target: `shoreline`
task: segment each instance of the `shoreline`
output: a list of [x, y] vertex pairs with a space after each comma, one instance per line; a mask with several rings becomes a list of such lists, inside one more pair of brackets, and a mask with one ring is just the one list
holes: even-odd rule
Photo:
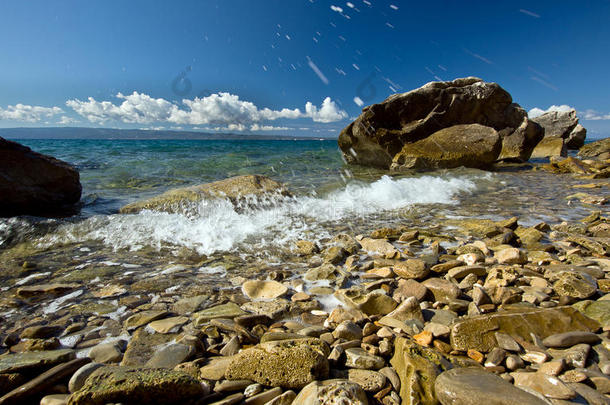
[[[335, 233], [318, 247], [306, 239], [272, 263], [261, 258], [225, 255], [226, 262], [214, 255], [204, 259], [185, 250], [162, 267], [150, 260], [151, 269], [140, 272], [128, 261], [129, 251], [106, 258], [96, 271], [74, 268], [61, 283], [44, 284], [47, 263], [56, 260], [61, 275], [62, 255], [54, 259], [18, 254], [11, 260], [22, 260], [23, 283], [3, 292], [2, 307], [33, 305], [39, 315], [2, 327], [4, 351], [0, 362], [35, 350], [38, 355], [63, 354], [60, 364], [73, 357], [137, 368], [134, 375], [145, 376], [153, 365], [168, 369], [148, 388], [153, 391], [177, 378], [169, 369], [181, 370], [179, 375], [201, 403], [244, 400], [246, 395], [292, 399], [309, 381], [343, 377], [342, 387], [363, 402], [363, 392], [370, 403], [398, 403], [405, 394], [397, 384], [405, 373], [397, 364], [405, 362], [427, 373], [473, 366], [530, 390], [524, 380], [557, 376], [568, 397], [591, 395], [582, 385], [595, 386], [608, 378], [589, 369], [607, 370], [608, 324], [599, 326], [588, 318], [576, 326], [569, 324], [558, 332], [587, 329], [587, 350], [589, 362], [573, 363], [564, 351], [585, 350], [582, 342], [570, 349], [555, 349], [540, 345], [548, 336], [513, 336], [512, 350], [470, 343], [454, 347], [456, 325], [473, 318], [520, 311], [543, 311], [545, 317], [595, 299], [594, 307], [606, 305], [610, 264], [606, 259], [608, 244], [606, 218], [591, 216], [583, 226], [582, 222], [534, 224], [525, 215], [523, 227], [516, 218], [498, 222], [463, 215], [459, 218], [436, 218], [446, 226], [431, 223], [401, 228], [391, 224], [363, 235]], [[315, 360], [321, 374], [310, 375], [293, 364], [287, 382], [272, 372], [286, 362], [273, 363], [276, 351]], [[114, 381], [124, 368], [102, 367], [90, 381]], [[252, 371], [248, 355], [271, 364], [262, 377]], [[432, 388], [414, 384], [407, 395], [429, 396]], [[90, 382], [78, 395], [110, 395], [107, 387], [103, 394]], [[142, 257], [173, 253], [166, 248], [161, 251], [149, 250]], [[54, 364], [37, 361], [33, 369], [39, 372]], [[83, 245], [74, 249], [84, 256], [95, 251]], [[44, 388], [31, 395], [52, 394], [54, 389]], [[226, 273], [229, 283], [213, 284]], [[29, 375], [13, 364], [7, 370]], [[90, 280], [113, 280], [117, 281], [90, 285]], [[554, 369], [554, 376], [540, 370]], [[592, 237], [587, 227], [599, 232]], [[606, 180], [591, 180], [602, 186]]]

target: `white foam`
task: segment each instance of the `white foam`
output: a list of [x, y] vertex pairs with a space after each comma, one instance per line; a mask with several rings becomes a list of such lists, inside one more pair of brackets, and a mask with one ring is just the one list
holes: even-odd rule
[[25, 284], [33, 280], [38, 280], [46, 277], [50, 275], [52, 273], [50, 272], [45, 272], [41, 273], [38, 273], [32, 274], [26, 277], [15, 283], [15, 286], [20, 286]]
[[394, 179], [388, 176], [384, 176], [371, 184], [353, 181], [346, 186], [323, 197], [311, 196], [285, 199], [272, 206], [267, 205], [263, 208], [246, 207], [238, 210], [227, 200], [204, 200], [198, 205], [195, 216], [190, 212], [183, 214], [146, 211], [136, 214], [125, 215], [97, 216], [76, 224], [63, 225], [54, 235], [42, 239], [42, 245], [90, 240], [100, 240], [116, 249], [126, 249], [137, 250], [145, 246], [151, 246], [159, 249], [166, 246], [182, 246], [193, 249], [202, 254], [233, 250], [245, 241], [256, 249], [272, 246], [285, 246], [297, 239], [315, 234], [320, 238], [328, 236], [321, 222], [346, 222], [353, 218], [359, 218], [386, 211], [402, 209], [417, 204], [443, 203], [448, 204], [456, 203], [458, 194], [473, 192], [476, 187], [473, 181], [464, 177], [445, 178], [434, 176], [426, 176], [415, 178]]

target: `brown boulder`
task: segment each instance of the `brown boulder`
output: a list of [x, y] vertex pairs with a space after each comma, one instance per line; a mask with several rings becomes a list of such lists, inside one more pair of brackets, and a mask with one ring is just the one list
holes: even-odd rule
[[[418, 89], [405, 93], [392, 95], [381, 103], [366, 107], [358, 118], [341, 132], [338, 142], [346, 160], [351, 163], [388, 169], [406, 145], [420, 141], [444, 129], [458, 125], [478, 124], [495, 129], [502, 141], [502, 151], [496, 159], [527, 161], [534, 147], [543, 137], [543, 131], [539, 125], [528, 120], [526, 111], [512, 101], [511, 95], [495, 83], [488, 83], [473, 77], [446, 82], [431, 82]], [[458, 147], [457, 141], [452, 146]]]
[[38, 153], [21, 144], [0, 138], [0, 216], [31, 215], [51, 216], [64, 215], [71, 212], [69, 209], [80, 200], [82, 188], [79, 179], [79, 173], [74, 167], [67, 163], [49, 156]]
[[586, 129], [578, 123], [578, 118], [574, 109], [567, 111], [549, 111], [537, 117], [530, 119], [543, 127], [545, 131], [544, 138], [563, 138], [568, 149], [578, 149], [583, 146], [586, 136]]

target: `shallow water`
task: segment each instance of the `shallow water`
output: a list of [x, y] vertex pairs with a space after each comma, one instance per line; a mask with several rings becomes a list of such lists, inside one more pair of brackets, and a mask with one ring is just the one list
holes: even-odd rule
[[[131, 293], [152, 296], [160, 294], [196, 294], [202, 291], [231, 289], [236, 276], [251, 278], [267, 274], [272, 271], [299, 274], [311, 265], [294, 254], [294, 242], [299, 239], [315, 241], [324, 247], [337, 233], [364, 234], [383, 226], [403, 226], [421, 229], [432, 229], [438, 234], [456, 235], [455, 229], [447, 223], [447, 219], [472, 218], [500, 219], [518, 216], [521, 225], [532, 225], [544, 221], [552, 224], [584, 217], [592, 210], [605, 208], [583, 204], [567, 197], [577, 192], [607, 195], [607, 187], [585, 190], [573, 188], [577, 184], [607, 182], [603, 180], [580, 180], [568, 175], [555, 175], [532, 169], [532, 165], [507, 166], [493, 172], [465, 169], [446, 170], [423, 174], [414, 173], [391, 176], [380, 171], [344, 165], [335, 141], [122, 141], [29, 140], [22, 142], [32, 148], [75, 164], [81, 173], [84, 207], [78, 216], [62, 219], [44, 219], [28, 217], [0, 219], [0, 278], [4, 299], [8, 299], [19, 286], [52, 282], [76, 283], [93, 290], [112, 284], [126, 286]], [[270, 207], [249, 206], [238, 209], [225, 200], [205, 201], [183, 213], [172, 214], [146, 211], [138, 214], [118, 215], [118, 209], [129, 202], [159, 194], [169, 189], [203, 183], [237, 175], [254, 173], [266, 175], [287, 184], [295, 197], [275, 199]], [[99, 303], [87, 292], [53, 304], [55, 309], [77, 302], [100, 311], [117, 311], [117, 304]], [[34, 269], [21, 266], [24, 261], [35, 264]], [[27, 311], [45, 310], [32, 304]], [[11, 316], [24, 316], [26, 312], [22, 311]], [[11, 310], [0, 315], [10, 317]]]

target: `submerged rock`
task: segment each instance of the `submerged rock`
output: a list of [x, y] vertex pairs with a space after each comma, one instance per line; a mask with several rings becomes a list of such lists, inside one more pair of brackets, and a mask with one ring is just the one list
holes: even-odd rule
[[191, 210], [195, 204], [205, 199], [223, 198], [228, 199], [235, 205], [245, 202], [249, 198], [256, 197], [260, 198], [274, 194], [278, 195], [289, 196], [290, 194], [283, 185], [265, 176], [257, 175], [244, 175], [190, 187], [174, 189], [147, 200], [131, 203], [121, 208], [120, 212], [125, 214], [138, 212], [144, 210], [149, 210], [169, 212], [183, 212]]
[[[366, 107], [358, 118], [341, 132], [338, 142], [347, 162], [389, 169], [404, 149], [448, 127], [476, 124], [490, 128], [484, 130], [489, 140], [496, 139], [492, 132], [496, 132], [502, 143], [501, 152], [493, 140], [489, 143], [492, 147], [481, 155], [487, 160], [505, 159], [524, 161], [528, 160], [534, 147], [543, 137], [543, 129], [537, 124], [528, 120], [526, 111], [512, 101], [511, 95], [495, 83], [488, 83], [473, 77], [469, 77], [446, 82], [431, 82], [418, 89], [405, 93], [392, 95], [381, 103]], [[467, 126], [450, 130], [454, 132], [459, 129], [464, 136], [459, 138], [467, 144], [446, 142], [446, 153], [450, 155], [469, 146], [475, 147], [467, 135]], [[469, 158], [462, 161], [451, 159], [445, 160], [441, 158], [436, 160], [436, 168], [451, 163], [450, 167], [473, 164], [478, 168], [482, 165]], [[420, 152], [416, 149], [411, 149], [413, 155]], [[436, 148], [424, 151], [429, 154]], [[400, 169], [400, 163], [394, 166]]]
[[37, 153], [18, 143], [0, 138], [0, 201], [0, 216], [29, 215], [61, 215], [73, 210], [73, 205], [80, 200], [82, 188], [80, 182], [79, 173], [74, 167], [67, 163], [49, 156]]

